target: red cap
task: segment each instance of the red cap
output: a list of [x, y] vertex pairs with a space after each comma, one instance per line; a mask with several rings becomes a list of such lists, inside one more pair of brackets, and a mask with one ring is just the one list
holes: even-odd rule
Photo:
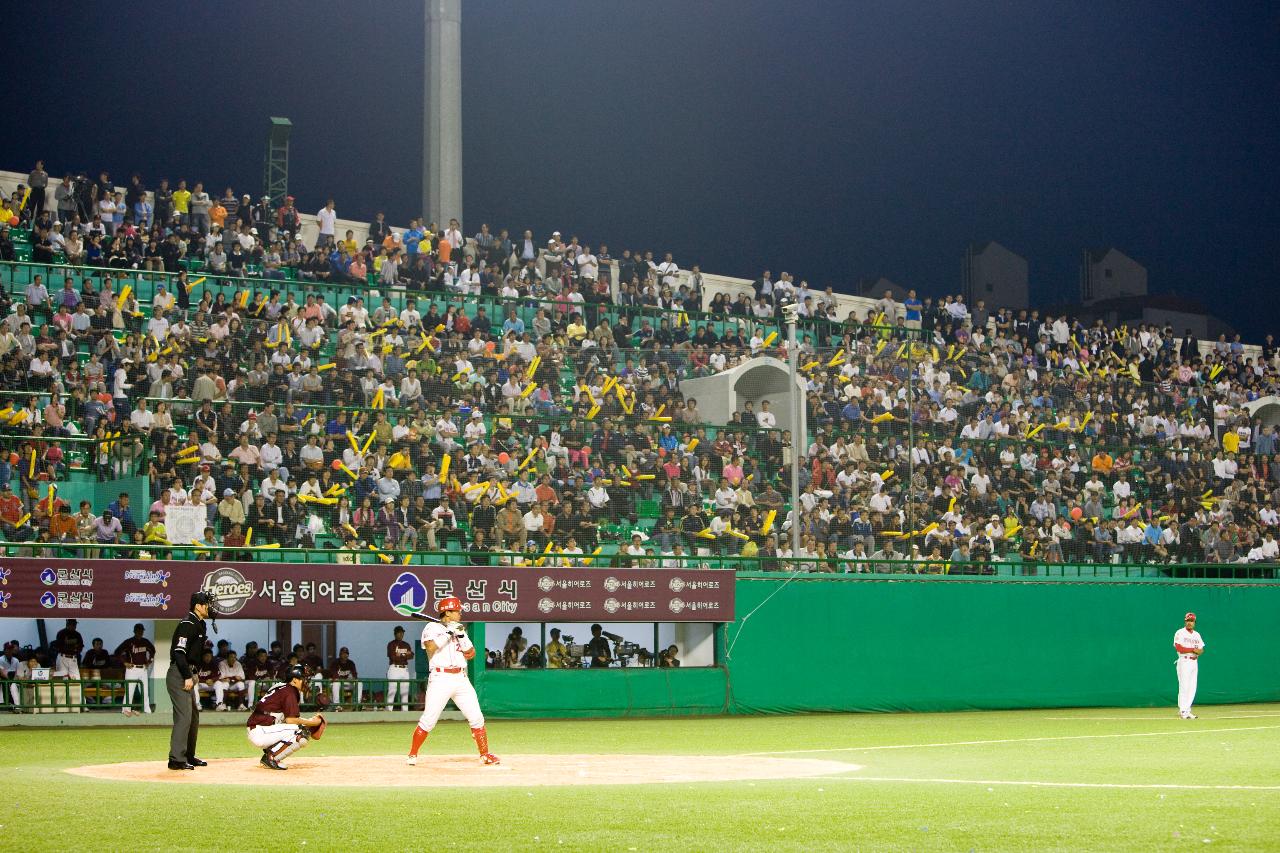
[[451, 610], [461, 611], [462, 605], [459, 598], [450, 596], [440, 600], [437, 604], [437, 612], [443, 612]]
[[1184, 621], [1196, 621], [1196, 614], [1193, 612], [1187, 612], [1184, 617]]

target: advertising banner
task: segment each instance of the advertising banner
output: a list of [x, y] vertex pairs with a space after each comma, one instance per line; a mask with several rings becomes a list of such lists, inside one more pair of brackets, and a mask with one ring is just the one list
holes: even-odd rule
[[29, 558], [0, 558], [0, 617], [43, 618], [181, 618], [192, 592], [203, 589], [213, 593], [218, 613], [228, 618], [380, 621], [434, 613], [435, 601], [452, 595], [461, 599], [467, 621], [733, 622], [734, 616], [735, 572], [725, 570], [531, 568], [527, 567], [357, 566], [338, 564], [231, 563], [139, 560], [45, 560]]

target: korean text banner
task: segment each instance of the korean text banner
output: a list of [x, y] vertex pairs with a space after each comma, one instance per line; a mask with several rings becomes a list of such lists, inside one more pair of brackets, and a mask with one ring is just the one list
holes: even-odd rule
[[464, 618], [475, 621], [731, 622], [734, 618], [735, 572], [727, 570], [595, 569], [506, 567], [358, 566], [335, 564], [232, 563], [137, 560], [0, 559], [0, 617], [180, 618], [186, 611], [191, 592], [203, 589], [213, 594], [219, 616], [261, 619], [392, 620], [421, 613], [434, 614], [436, 601], [454, 595], [463, 600]]

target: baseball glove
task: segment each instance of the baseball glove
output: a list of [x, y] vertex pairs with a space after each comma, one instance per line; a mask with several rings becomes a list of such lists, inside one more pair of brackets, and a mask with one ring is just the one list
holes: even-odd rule
[[326, 693], [322, 692], [318, 692], [315, 699], [315, 702], [318, 708], [322, 710], [328, 707], [331, 703], [331, 697]]
[[327, 726], [327, 721], [323, 716], [318, 714], [320, 721], [319, 725], [312, 729], [310, 735], [311, 739], [318, 740], [321, 738]]

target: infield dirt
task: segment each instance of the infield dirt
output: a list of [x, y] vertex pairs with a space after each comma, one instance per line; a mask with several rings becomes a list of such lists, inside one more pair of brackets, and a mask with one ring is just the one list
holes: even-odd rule
[[514, 754], [503, 757], [500, 766], [482, 766], [475, 755], [423, 755], [416, 766], [405, 765], [405, 756], [302, 756], [287, 762], [289, 769], [283, 772], [263, 768], [254, 757], [210, 760], [208, 766], [191, 771], [169, 771], [164, 761], [134, 762], [82, 766], [66, 770], [70, 774], [113, 781], [191, 784], [358, 787], [373, 786], [416, 787], [505, 787], [652, 784], [792, 779], [840, 774], [860, 769], [859, 765], [830, 760], [732, 755], [624, 755], [577, 754], [563, 755]]

